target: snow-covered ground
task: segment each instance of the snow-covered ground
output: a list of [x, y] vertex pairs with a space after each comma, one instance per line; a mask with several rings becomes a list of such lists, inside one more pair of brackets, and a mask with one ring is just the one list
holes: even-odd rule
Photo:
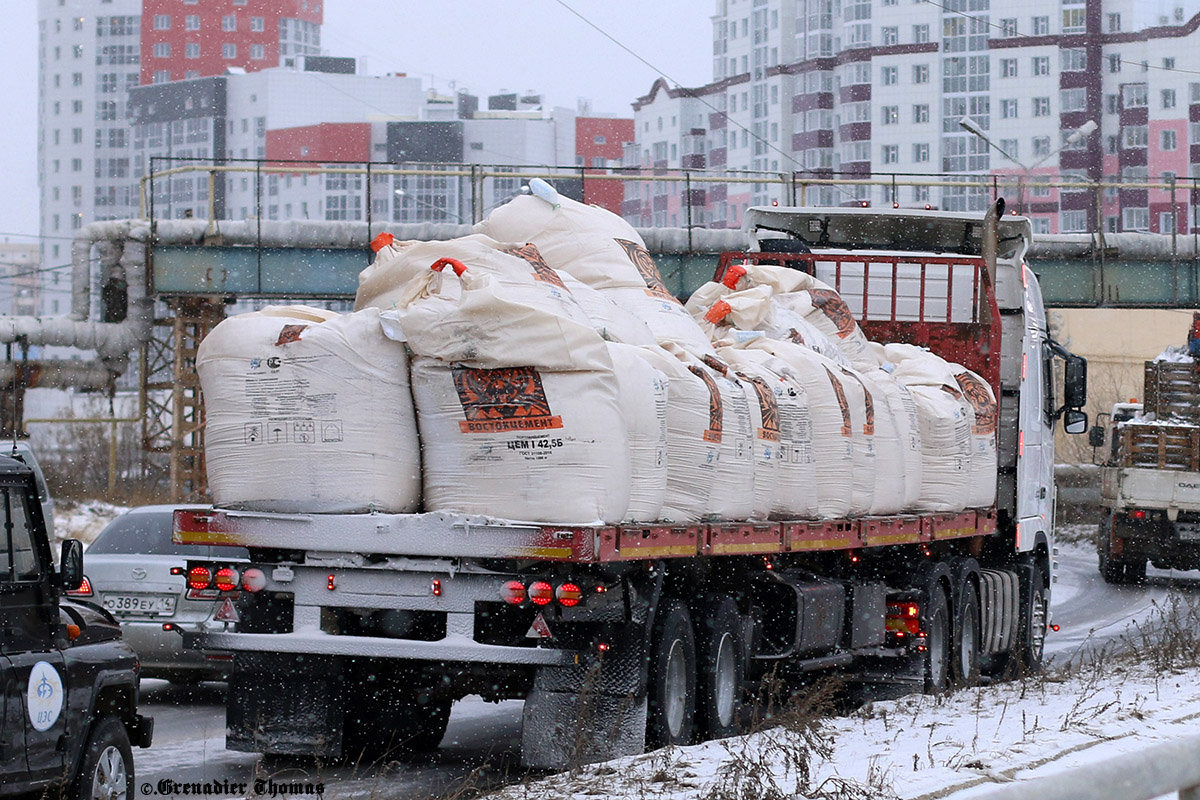
[[106, 524], [128, 508], [97, 500], [76, 501], [72, 500], [55, 500], [55, 534], [58, 539], [75, 538], [87, 544], [91, 542]]

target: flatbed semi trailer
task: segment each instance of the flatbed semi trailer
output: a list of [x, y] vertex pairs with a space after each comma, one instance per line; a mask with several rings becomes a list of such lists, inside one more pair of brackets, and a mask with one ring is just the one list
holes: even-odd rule
[[[1084, 432], [1085, 363], [1050, 340], [1036, 279], [1023, 259], [1031, 237], [1028, 220], [1002, 216], [1002, 201], [981, 218], [938, 212], [787, 208], [751, 209], [746, 223], [753, 242], [771, 235], [771, 244], [722, 257], [717, 278], [735, 261], [783, 264], [812, 272], [841, 292], [871, 340], [923, 344], [985, 377], [999, 403], [997, 504], [958, 512], [815, 520], [727, 521], [680, 525], [538, 525], [456, 514], [287, 514], [220, 508], [176, 512], [176, 540], [250, 548], [250, 566], [203, 559], [183, 566], [193, 587], [227, 588], [237, 625], [187, 636], [187, 646], [230, 651], [235, 658], [227, 700], [227, 746], [235, 750], [329, 757], [420, 751], [438, 746], [453, 702], [467, 694], [525, 700], [521, 757], [530, 766], [552, 768], [737, 733], [744, 702], [767, 677], [786, 683], [818, 670], [837, 670], [851, 680], [898, 682], [933, 691], [1022, 665], [1038, 667], [1047, 627], [1053, 548], [1053, 429], [1061, 416], [1070, 432]], [[1055, 402], [1052, 359], [1067, 359], [1064, 402]]]

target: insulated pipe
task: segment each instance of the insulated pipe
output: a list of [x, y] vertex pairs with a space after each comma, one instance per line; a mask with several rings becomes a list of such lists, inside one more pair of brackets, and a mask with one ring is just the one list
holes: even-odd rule
[[0, 386], [10, 386], [16, 374], [25, 388], [44, 388], [63, 389], [78, 388], [96, 390], [108, 389], [116, 373], [106, 364], [100, 361], [71, 361], [53, 360], [51, 361], [18, 361], [12, 362], [0, 361]]

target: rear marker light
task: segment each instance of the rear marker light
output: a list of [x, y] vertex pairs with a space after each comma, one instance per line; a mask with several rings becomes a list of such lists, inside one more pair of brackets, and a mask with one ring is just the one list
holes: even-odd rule
[[548, 583], [544, 581], [535, 581], [529, 585], [527, 593], [530, 601], [534, 604], [540, 606], [548, 605], [553, 599], [554, 594], [553, 587]]
[[252, 593], [260, 591], [265, 588], [266, 582], [266, 577], [264, 572], [257, 568], [249, 568], [243, 574], [241, 580], [241, 585], [244, 590]]
[[195, 566], [188, 571], [187, 578], [187, 584], [190, 589], [201, 590], [209, 588], [212, 582], [212, 573], [207, 567], [201, 566]]
[[70, 596], [74, 596], [87, 597], [92, 596], [93, 592], [89, 579], [85, 576], [84, 576], [80, 585], [77, 589], [67, 591], [66, 594]]
[[1144, 510], [1139, 509], [1129, 512], [1130, 518], [1137, 520], [1143, 520], [1147, 518], [1149, 514]]
[[606, 652], [610, 649], [610, 645], [605, 642], [599, 642], [596, 649], [600, 652]]
[[213, 584], [219, 591], [232, 591], [238, 587], [239, 576], [236, 570], [231, 567], [223, 567], [217, 570], [213, 579]]
[[579, 604], [583, 594], [581, 589], [577, 584], [567, 582], [560, 585], [555, 591], [556, 598], [560, 604], [565, 607], [573, 607]]
[[513, 605], [519, 605], [526, 601], [526, 588], [522, 582], [515, 580], [507, 581], [501, 588], [500, 593], [501, 598], [506, 604]]
[[431, 592], [433, 596], [441, 597], [442, 593], [442, 587], [440, 579], [433, 579], [431, 583]]
[[1053, 624], [1049, 627], [1052, 631], [1057, 632], [1060, 630], [1060, 626], [1057, 624]]
[[171, 567], [168, 574], [175, 576], [180, 576], [185, 574], [184, 568], [176, 566], [177, 567]]
[[333, 591], [336, 587], [336, 582], [335, 575], [329, 574], [327, 581], [327, 590]]

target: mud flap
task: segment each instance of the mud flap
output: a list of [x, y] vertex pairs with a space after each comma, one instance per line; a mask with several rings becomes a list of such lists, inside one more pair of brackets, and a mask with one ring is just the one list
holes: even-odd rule
[[343, 671], [340, 659], [315, 655], [235, 654], [234, 669], [228, 683], [226, 726], [226, 747], [230, 750], [268, 754], [314, 756], [335, 758], [341, 756], [343, 723], [342, 693]]
[[521, 749], [523, 765], [537, 769], [560, 769], [638, 754], [644, 752], [647, 707], [646, 694], [624, 696], [582, 692], [553, 692], [540, 688], [536, 682], [524, 705]]

